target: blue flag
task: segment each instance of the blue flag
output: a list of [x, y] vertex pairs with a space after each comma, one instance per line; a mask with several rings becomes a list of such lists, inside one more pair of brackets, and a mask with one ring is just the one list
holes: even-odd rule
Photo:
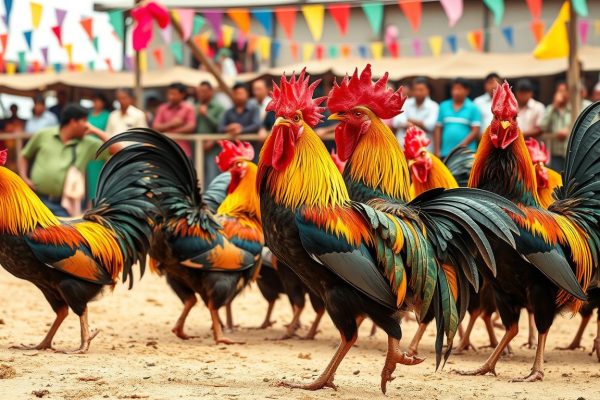
[[272, 10], [268, 9], [256, 9], [251, 11], [252, 14], [263, 27], [268, 37], [273, 35], [273, 14]]
[[32, 32], [30, 29], [29, 31], [25, 31], [23, 32], [25, 40], [27, 44], [29, 50], [31, 51], [32, 45]]
[[456, 53], [457, 49], [457, 36], [455, 35], [448, 35], [446, 39], [452, 52], [452, 53]]
[[513, 27], [511, 26], [507, 26], [502, 28], [502, 33], [506, 41], [511, 48], [514, 47], [514, 36]]

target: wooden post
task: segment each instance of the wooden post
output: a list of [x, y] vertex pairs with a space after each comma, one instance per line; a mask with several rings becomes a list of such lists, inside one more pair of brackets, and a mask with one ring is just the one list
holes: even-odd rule
[[568, 62], [567, 81], [570, 99], [571, 113], [571, 118], [572, 124], [574, 124], [580, 112], [581, 106], [580, 62], [578, 56], [577, 18], [577, 15], [570, 1], [570, 17], [567, 26], [569, 46]]
[[[140, 55], [139, 51], [136, 51], [135, 54], [134, 80], [134, 93], [136, 100], [136, 105], [138, 109], [143, 110], [144, 108], [143, 90], [141, 80], [141, 74]], [[135, 2], [136, 6], [141, 3], [142, 0], [136, 0]]]
[[[216, 79], [221, 90], [225, 93], [231, 98], [233, 94], [231, 89], [223, 79], [221, 74], [210, 59], [196, 44], [190, 36], [185, 42], [198, 62], [202, 63], [207, 69]], [[177, 18], [173, 18], [173, 14], [171, 12], [171, 22], [174, 28], [180, 36], [182, 40], [184, 40], [183, 29], [178, 19]]]

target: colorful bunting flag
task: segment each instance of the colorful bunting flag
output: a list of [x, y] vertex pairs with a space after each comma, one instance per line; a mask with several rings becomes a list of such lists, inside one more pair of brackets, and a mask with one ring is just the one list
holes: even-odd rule
[[164, 66], [164, 60], [162, 48], [155, 48], [152, 52], [152, 53], [154, 60], [159, 67], [159, 68], [163, 68]]
[[223, 16], [223, 11], [219, 10], [210, 10], [203, 13], [205, 18], [209, 23], [218, 41], [222, 38], [220, 36], [221, 34], [221, 28]]
[[320, 41], [322, 36], [323, 31], [324, 13], [325, 9], [324, 5], [320, 4], [312, 4], [308, 5], [303, 5], [301, 8], [306, 21], [307, 25], [312, 36], [314, 41]]
[[279, 56], [280, 51], [281, 47], [281, 43], [278, 41], [272, 41], [271, 48], [271, 55], [273, 59], [277, 59]]
[[180, 41], [175, 41], [170, 44], [170, 48], [174, 58], [176, 64], [183, 64], [183, 43]]
[[484, 4], [488, 7], [494, 16], [495, 23], [496, 25], [500, 25], [503, 18], [505, 9], [504, 0], [483, 0]]
[[57, 25], [62, 27], [62, 25], [66, 16], [67, 12], [67, 10], [58, 8], [55, 9], [55, 13], [57, 24]]
[[88, 69], [93, 71], [95, 68], [95, 60], [94, 62], [93, 60], [88, 62]]
[[9, 75], [14, 75], [16, 72], [16, 64], [14, 63], [6, 63], [6, 73]]
[[382, 27], [383, 15], [384, 8], [382, 2], [370, 2], [368, 3], [362, 4], [362, 8], [367, 18], [371, 28], [375, 36], [379, 36]]
[[92, 43], [94, 48], [97, 54], [98, 53], [99, 55], [99, 38], [97, 35], [95, 38], [94, 36]]
[[223, 46], [224, 47], [230, 47], [232, 42], [233, 36], [235, 31], [233, 27], [228, 25], [222, 25], [221, 30], [221, 38]]
[[89, 39], [89, 40], [93, 40], [93, 19], [91, 18], [84, 18], [80, 20], [80, 23], [82, 27], [86, 33]]
[[350, 15], [350, 4], [332, 4], [327, 6], [329, 13], [336, 24], [340, 33], [340, 36], [344, 37], [347, 32], [348, 23]]
[[542, 5], [543, 0], [526, 0], [527, 5], [531, 14], [533, 19], [536, 20], [540, 19], [541, 15]]
[[414, 32], [418, 32], [420, 28], [422, 12], [422, 5], [421, 0], [414, 0], [408, 1], [398, 0], [398, 3], [402, 11], [409, 22], [411, 27]]
[[194, 21], [194, 17], [195, 13], [193, 9], [175, 9], [174, 12], [174, 17], [177, 18], [182, 28], [183, 40], [186, 41], [191, 37], [193, 28]]
[[258, 53], [261, 59], [261, 60], [265, 61], [270, 59], [271, 45], [271, 38], [267, 36], [261, 36], [258, 40], [257, 45]]
[[328, 46], [328, 57], [334, 59], [339, 57], [339, 49], [337, 45], [333, 44], [332, 44]]
[[273, 34], [272, 15], [273, 13], [271, 9], [256, 9], [251, 11], [252, 14], [257, 21], [261, 24], [265, 31], [268, 36], [272, 36]]
[[172, 26], [173, 25], [169, 24], [168, 25], [161, 29], [160, 28], [160, 33], [162, 37], [165, 44], [167, 44], [171, 43], [172, 39]]
[[140, 71], [144, 73], [147, 72], [148, 68], [147, 57], [146, 50], [141, 50], [138, 52], [139, 56], [139, 67]]
[[23, 73], [27, 72], [26, 52], [25, 51], [22, 51], [18, 52], [18, 60], [19, 69], [18, 67], [19, 72]]
[[595, 30], [595, 34], [599, 36], [600, 36], [600, 20], [596, 20], [594, 23]]
[[571, 3], [575, 12], [580, 16], [583, 17], [587, 17], [589, 13], [588, 11], [587, 0], [571, 0]]
[[7, 27], [9, 25], [10, 17], [12, 12], [12, 8], [13, 0], [4, 0], [5, 10], [6, 10], [5, 17], [5, 23]]
[[199, 34], [202, 28], [206, 23], [206, 22], [205, 18], [200, 15], [194, 15], [193, 20], [192, 36], [195, 36]]
[[398, 58], [399, 56], [399, 46], [397, 41], [394, 40], [392, 41], [387, 42], [387, 49], [390, 55], [394, 58]]
[[124, 40], [124, 18], [122, 9], [108, 12], [109, 22], [118, 38], [122, 41]]
[[298, 61], [299, 56], [298, 53], [299, 53], [298, 44], [295, 42], [291, 42], [289, 43], [290, 53], [294, 61]]
[[556, 19], [545, 36], [541, 39], [533, 53], [535, 58], [542, 59], [562, 58], [567, 56], [569, 51], [568, 35], [567, 32], [566, 24], [570, 19], [570, 15], [569, 2], [565, 2], [562, 6]]
[[256, 49], [258, 38], [256, 35], [250, 34], [248, 40], [248, 45], [246, 51], [249, 53], [254, 53], [255, 48]]
[[0, 43], [2, 47], [2, 51], [0, 53], [5, 53], [7, 49], [8, 38], [8, 34], [6, 33], [0, 35]]
[[351, 49], [350, 46], [346, 45], [342, 45], [340, 48], [340, 51], [341, 57], [346, 58], [350, 57], [351, 53]]
[[32, 21], [32, 26], [34, 30], [39, 28], [40, 23], [42, 14], [43, 8], [42, 4], [34, 2], [30, 2], [31, 15]]
[[32, 31], [30, 30], [26, 31], [24, 31], [23, 34], [29, 50], [30, 52], [32, 48]]
[[62, 30], [60, 25], [59, 25], [51, 28], [58, 41], [59, 45], [62, 46]]
[[52, 67], [53, 67], [53, 69], [56, 73], [60, 73], [62, 71], [63, 67], [61, 63], [54, 63]]
[[366, 58], [368, 57], [368, 53], [367, 49], [365, 45], [359, 45], [358, 48], [358, 52], [360, 57], [362, 58]]
[[64, 44], [64, 46], [63, 46], [67, 54], [67, 58], [69, 63], [71, 63], [73, 62], [72, 51], [72, 44], [70, 43], [68, 44]]
[[[443, 44], [443, 40], [442, 36], [433, 36], [429, 37], [429, 45], [433, 56], [436, 57], [440, 56], [442, 49]], [[447, 40], [450, 38], [448, 36]]]
[[590, 25], [590, 21], [586, 19], [584, 19], [578, 21], [578, 28], [580, 40], [583, 45], [586, 45], [588, 41], [588, 37]]
[[324, 46], [321, 44], [317, 44], [315, 47], [315, 58], [318, 60], [322, 60], [324, 55]]
[[535, 20], [531, 22], [530, 26], [535, 42], [538, 43], [543, 39], [544, 33], [545, 25], [543, 21], [539, 20]]
[[509, 46], [509, 47], [513, 48], [514, 46], [514, 34], [513, 27], [511, 26], [506, 26], [502, 28], [502, 33], [504, 38]]
[[237, 44], [237, 48], [241, 50], [243, 49], [247, 40], [245, 35], [239, 34], [236, 39]]
[[463, 0], [439, 0], [447, 16], [449, 26], [452, 27], [458, 22], [462, 16], [463, 12]]
[[[447, 41], [449, 46], [452, 53], [456, 53], [458, 48], [458, 40], [456, 35], [452, 34], [453, 35], [449, 35], [446, 37], [446, 41]], [[441, 49], [441, 44], [440, 47]]]
[[275, 9], [275, 14], [277, 21], [283, 28], [286, 35], [289, 40], [292, 40], [293, 35], [295, 27], [296, 19], [296, 8], [292, 7], [279, 7]]
[[483, 32], [480, 30], [475, 30], [477, 31], [472, 31], [467, 34], [467, 39], [470, 45], [473, 50], [481, 52], [483, 49]]
[[412, 42], [412, 44], [413, 52], [416, 57], [420, 57], [422, 54], [422, 44], [420, 39], [418, 38], [414, 38]]
[[371, 42], [371, 53], [373, 58], [377, 60], [381, 59], [383, 55], [383, 48], [384, 50], [383, 42], [379, 41], [375, 42]]
[[302, 56], [303, 62], [306, 62], [311, 59], [314, 49], [314, 44], [310, 43], [304, 43], [302, 46]]
[[48, 47], [44, 47], [40, 49], [43, 58], [44, 64], [44, 65], [48, 66]]
[[107, 66], [109, 72], [114, 72], [114, 68], [112, 62], [113, 61], [109, 58], [105, 58], [105, 62]]
[[232, 8], [227, 10], [227, 14], [230, 19], [235, 23], [237, 27], [244, 35], [248, 35], [250, 31], [250, 11], [246, 8]]
[[40, 64], [38, 60], [34, 60], [31, 65], [31, 69], [33, 73], [39, 73], [41, 69]]

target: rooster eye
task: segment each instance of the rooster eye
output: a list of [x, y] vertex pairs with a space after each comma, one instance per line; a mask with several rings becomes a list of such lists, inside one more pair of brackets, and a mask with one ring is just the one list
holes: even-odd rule
[[243, 163], [240, 161], [239, 160], [236, 164], [236, 168], [237, 167], [239, 168], [243, 166]]
[[300, 116], [297, 114], [295, 114], [293, 118], [294, 123], [295, 122], [299, 122], [300, 120]]
[[356, 117], [361, 117], [362, 115], [363, 114], [359, 111], [355, 111], [354, 113]]

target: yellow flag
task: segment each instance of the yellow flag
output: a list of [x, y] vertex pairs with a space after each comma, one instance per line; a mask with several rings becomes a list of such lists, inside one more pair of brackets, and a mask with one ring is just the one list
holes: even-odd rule
[[321, 4], [302, 5], [302, 11], [309, 29], [314, 40], [316, 41], [320, 41], [323, 31], [324, 13], [325, 7]]
[[311, 59], [314, 49], [314, 44], [310, 43], [304, 43], [302, 46], [302, 57], [304, 62], [308, 61]]
[[16, 63], [6, 63], [6, 73], [9, 75], [14, 75], [16, 71], [16, 67], [17, 67]]
[[41, 19], [43, 7], [42, 4], [41, 4], [33, 2], [30, 3], [31, 11], [32, 23], [33, 29], [38, 29]]
[[550, 29], [538, 44], [533, 53], [534, 57], [540, 59], [547, 59], [567, 57], [569, 52], [568, 33], [567, 34], [566, 24], [569, 20], [569, 2], [565, 2], [561, 8], [559, 13], [556, 19], [553, 23]]
[[263, 61], [269, 60], [271, 55], [271, 41], [270, 37], [264, 36], [262, 36], [258, 38], [257, 42], [257, 46], [258, 52], [260, 56]]
[[377, 60], [382, 58], [384, 46], [383, 47], [383, 42], [379, 41], [371, 43], [371, 51], [373, 58]]
[[222, 38], [224, 47], [230, 47], [232, 40], [234, 32], [234, 28], [232, 26], [226, 25], [222, 25], [221, 30]]
[[429, 45], [433, 56], [438, 57], [441, 53], [442, 52], [443, 40], [442, 36], [431, 36], [429, 39]]
[[139, 50], [139, 68], [141, 72], [147, 72], [148, 68], [147, 57], [146, 52], [145, 50], [141, 50], [140, 52]]
[[72, 51], [72, 44], [70, 43], [68, 44], [64, 44], [64, 46], [63, 46], [67, 54], [68, 62], [71, 64], [73, 62]]
[[598, 21], [595, 21], [594, 26], [595, 24], [595, 34], [600, 36], [600, 20], [596, 20]]

